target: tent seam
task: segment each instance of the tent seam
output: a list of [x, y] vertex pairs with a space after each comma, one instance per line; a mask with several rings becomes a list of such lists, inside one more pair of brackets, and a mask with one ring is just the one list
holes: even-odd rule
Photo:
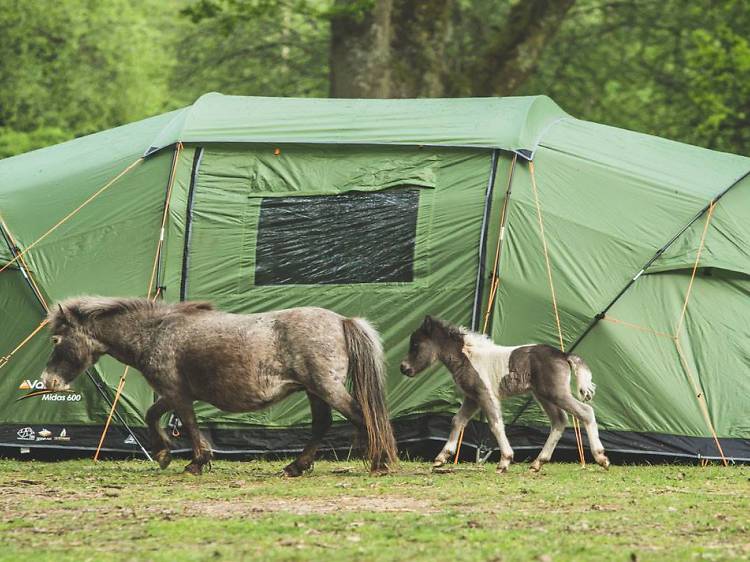
[[536, 141], [535, 141], [531, 150], [531, 153], [527, 160], [532, 161], [535, 156], [537, 151], [541, 145], [542, 140], [545, 135], [556, 125], [561, 122], [567, 120], [575, 121], [578, 119], [568, 116], [559, 117], [544, 127], [537, 137]]

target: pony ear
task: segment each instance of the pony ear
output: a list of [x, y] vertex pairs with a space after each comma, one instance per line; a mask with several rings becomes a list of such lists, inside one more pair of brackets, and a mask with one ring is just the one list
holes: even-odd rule
[[71, 314], [60, 304], [58, 304], [59, 315], [65, 324], [71, 325], [73, 324]]
[[431, 333], [433, 330], [435, 322], [432, 316], [428, 315], [426, 315], [423, 321], [422, 327], [427, 333]]

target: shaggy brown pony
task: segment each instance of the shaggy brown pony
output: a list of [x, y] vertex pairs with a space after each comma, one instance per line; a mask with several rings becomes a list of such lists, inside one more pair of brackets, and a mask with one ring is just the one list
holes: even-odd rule
[[[283, 469], [287, 476], [298, 476], [312, 467], [318, 446], [332, 423], [332, 407], [367, 435], [367, 453], [373, 472], [385, 472], [397, 462], [397, 451], [385, 401], [383, 351], [377, 331], [363, 318], [345, 318], [327, 309], [308, 307], [245, 315], [219, 312], [206, 302], [155, 303], [145, 299], [89, 297], [67, 299], [53, 307], [49, 319], [54, 348], [41, 380], [50, 390], [61, 390], [105, 354], [140, 371], [160, 397], [145, 413], [155, 458], [163, 469], [171, 462], [169, 439], [158, 421], [165, 412], [173, 410], [181, 419], [192, 443], [193, 459], [185, 470], [198, 475], [211, 457], [210, 447], [200, 436], [192, 401], [202, 400], [230, 413], [262, 410], [295, 392], [306, 391], [312, 411], [312, 437], [298, 458]], [[347, 377], [352, 381], [351, 395], [345, 385]]]

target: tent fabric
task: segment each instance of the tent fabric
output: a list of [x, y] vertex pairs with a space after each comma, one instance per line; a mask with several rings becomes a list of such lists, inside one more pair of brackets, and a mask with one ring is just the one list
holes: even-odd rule
[[176, 142], [233, 143], [269, 142], [286, 143], [433, 145], [496, 148], [512, 151], [533, 149], [544, 130], [557, 120], [566, 118], [567, 114], [546, 96], [493, 98], [376, 100], [244, 97], [210, 93], [202, 96], [194, 104], [175, 113], [169, 123], [151, 143], [147, 153], [159, 150]]
[[[328, 100], [257, 98], [208, 94], [188, 108], [0, 161], [0, 214], [22, 251], [33, 275], [48, 302], [80, 294], [145, 296], [155, 258], [165, 204], [168, 217], [158, 279], [165, 300], [210, 299], [221, 309], [242, 313], [314, 304], [372, 320], [382, 333], [389, 368], [388, 401], [402, 444], [444, 439], [461, 398], [445, 368], [436, 366], [412, 380], [397, 372], [411, 332], [427, 313], [467, 326], [471, 321], [482, 237], [488, 242], [482, 270], [492, 272], [499, 219], [514, 155], [524, 151], [514, 168], [498, 293], [490, 317], [490, 336], [503, 345], [558, 342], [532, 185], [532, 159], [566, 348], [575, 343], [623, 287], [627, 289], [575, 349], [591, 366], [598, 388], [594, 405], [605, 445], [628, 454], [718, 457], [692, 384], [704, 395], [713, 426], [731, 458], [750, 460], [748, 316], [750, 224], [744, 219], [750, 204], [750, 159], [574, 119], [545, 97], [449, 100]], [[93, 449], [111, 397], [124, 368], [112, 358], [104, 358], [66, 394], [45, 393], [38, 380], [50, 350], [47, 332], [42, 330], [0, 368], [0, 448]], [[197, 403], [198, 418], [218, 450], [231, 454], [299, 450], [311, 415], [302, 394], [257, 413], [231, 414]], [[15, 264], [0, 272], [0, 357], [5, 356], [37, 326], [45, 314]], [[520, 396], [503, 402], [512, 442], [529, 451], [543, 444], [548, 421], [534, 402]], [[136, 372], [130, 375], [118, 411], [139, 439], [146, 440], [143, 417], [155, 394]], [[673, 340], [708, 214], [700, 212], [725, 191], [712, 211], [679, 340], [687, 369]], [[136, 452], [138, 445], [116, 419], [104, 450]], [[467, 447], [493, 447], [491, 436], [479, 421], [467, 435]], [[326, 448], [349, 448], [348, 433], [340, 416]], [[132, 164], [133, 168], [48, 235], [48, 230]], [[678, 237], [636, 282], [631, 279], [677, 233]], [[494, 152], [500, 150], [489, 208], [485, 206]], [[487, 308], [489, 282], [482, 274], [482, 316]], [[11, 259], [12, 251], [0, 238], [0, 264]], [[174, 187], [166, 199], [174, 160]]]

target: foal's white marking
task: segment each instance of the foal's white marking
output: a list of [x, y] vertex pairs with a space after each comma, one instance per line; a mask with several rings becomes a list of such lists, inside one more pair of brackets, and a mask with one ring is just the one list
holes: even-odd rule
[[515, 350], [532, 344], [517, 346], [498, 346], [490, 339], [483, 335], [467, 332], [464, 336], [464, 345], [462, 350], [478, 374], [485, 385], [495, 396], [499, 396], [501, 379], [509, 374], [509, 361], [511, 353]]

